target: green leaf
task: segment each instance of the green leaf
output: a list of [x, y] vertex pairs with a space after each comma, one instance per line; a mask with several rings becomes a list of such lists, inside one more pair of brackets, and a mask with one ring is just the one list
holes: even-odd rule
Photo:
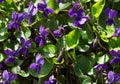
[[24, 33], [26, 38], [28, 39], [31, 35], [31, 32], [29, 28], [26, 28]]
[[49, 60], [45, 60], [45, 62], [41, 69], [40, 75], [38, 76], [39, 78], [47, 76], [51, 71], [53, 69], [53, 65], [51, 64]]
[[29, 75], [29, 73], [24, 72], [26, 71], [21, 70], [18, 74], [23, 77], [28, 77]]
[[16, 74], [20, 74], [19, 73], [21, 70], [20, 66], [17, 66], [12, 68], [12, 72]]
[[57, 2], [56, 4], [56, 0], [48, 0], [48, 4], [47, 2], [48, 8], [50, 8], [54, 9], [54, 12], [57, 13], [59, 12], [59, 8]]
[[0, 29], [0, 42], [5, 40], [6, 38], [7, 40], [8, 35], [9, 35], [7, 31], [7, 28], [3, 27], [1, 28]]
[[105, 0], [99, 0], [99, 1], [95, 3], [92, 7], [91, 11], [93, 16], [95, 16], [97, 19], [101, 13], [103, 9], [105, 4]]
[[97, 57], [97, 63], [102, 64], [103, 64], [109, 61], [109, 55], [105, 54], [106, 55], [98, 56]]
[[0, 53], [0, 61], [1, 63], [4, 59], [4, 54]]
[[90, 77], [85, 75], [82, 75], [80, 78], [84, 79], [83, 80], [81, 84], [91, 84], [91, 80], [92, 81]]
[[45, 60], [45, 62], [43, 66], [41, 67], [40, 74], [38, 74], [36, 70], [33, 70], [29, 69], [29, 72], [32, 76], [40, 78], [43, 77], [47, 76], [51, 71], [53, 68], [53, 66], [49, 60]]
[[110, 38], [109, 47], [110, 50], [116, 48], [116, 49], [120, 49], [120, 37], [115, 37], [111, 39]]
[[62, 10], [68, 7], [72, 4], [71, 2], [68, 2], [64, 3], [59, 3], [59, 7], [61, 11]]
[[43, 47], [43, 51], [41, 53], [43, 56], [49, 58], [54, 57], [57, 50], [56, 46], [51, 44], [47, 44], [49, 45], [46, 45]]
[[14, 1], [12, 0], [6, 0], [7, 3], [10, 4]]
[[107, 36], [105, 37], [109, 37], [108, 38], [112, 36], [114, 34], [115, 30], [115, 29], [114, 25], [110, 25], [112, 26], [108, 25], [106, 26]]
[[81, 73], [87, 73], [92, 69], [95, 62], [96, 61], [92, 59], [94, 58], [90, 58], [80, 55], [81, 56], [78, 61], [75, 65], [75, 69], [74, 67], [75, 71], [75, 73], [77, 76], [81, 76]]
[[80, 31], [79, 29], [75, 29], [73, 30], [67, 34], [65, 40], [66, 44], [66, 48], [67, 50], [75, 48], [79, 43]]

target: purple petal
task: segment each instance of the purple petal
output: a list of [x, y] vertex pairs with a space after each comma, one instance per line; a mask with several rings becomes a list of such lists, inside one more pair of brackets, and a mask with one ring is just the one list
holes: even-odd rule
[[41, 25], [39, 29], [39, 32], [44, 39], [46, 39], [46, 38], [48, 34], [48, 32], [43, 28], [45, 27]]
[[2, 64], [0, 64], [0, 69], [3, 69], [4, 68]]
[[108, 18], [115, 18], [117, 16], [118, 12], [115, 10], [108, 8], [106, 10], [105, 8], [105, 13], [107, 17], [108, 15]]
[[28, 40], [25, 42], [25, 46], [28, 48], [30, 48], [32, 44], [31, 41], [32, 40]]
[[109, 67], [105, 64], [99, 64], [93, 67], [95, 68], [97, 72], [102, 73], [104, 72], [102, 71], [104, 71]]
[[38, 53], [36, 56], [36, 63], [42, 65], [44, 64], [44, 59], [41, 55], [41, 54]]
[[28, 14], [24, 12], [25, 13], [20, 13], [19, 12], [17, 21], [21, 23], [26, 17], [27, 19]]
[[37, 73], [40, 74], [41, 66], [42, 65], [38, 65], [37, 69]]
[[4, 70], [2, 74], [2, 78], [5, 80], [8, 80], [9, 78], [9, 74], [7, 70]]
[[118, 55], [116, 51], [114, 50], [110, 50], [109, 53], [113, 56], [117, 57]]
[[25, 39], [22, 37], [20, 37], [20, 41], [23, 46], [25, 45]]
[[34, 7], [32, 13], [31, 12], [32, 16], [36, 15], [36, 14], [38, 11], [36, 7]]
[[27, 57], [28, 53], [28, 48], [23, 48], [23, 54], [25, 58]]
[[13, 26], [15, 22], [10, 22], [8, 25], [8, 29], [12, 29]]
[[44, 35], [44, 33], [43, 33], [45, 30], [43, 25], [41, 25], [39, 29], [39, 33], [42, 35]]
[[0, 2], [4, 3], [6, 1], [4, 0], [0, 0]]
[[113, 24], [116, 25], [116, 21], [115, 23], [114, 19], [108, 18], [106, 20], [106, 24], [111, 25]]
[[48, 17], [49, 12], [51, 14], [55, 13], [54, 12], [54, 10], [50, 8], [46, 8], [43, 12], [44, 15], [47, 19]]
[[5, 52], [5, 54], [9, 56], [12, 56], [13, 55], [11, 50], [7, 49], [3, 51]]
[[17, 77], [17, 75], [13, 73], [10, 73], [9, 76], [10, 77], [9, 80], [12, 81], [16, 79]]
[[51, 8], [47, 8], [47, 10], [45, 10], [49, 12], [47, 13], [53, 14], [54, 12], [55, 11]]
[[113, 58], [110, 62], [111, 65], [116, 64], [120, 64], [120, 58]]
[[11, 63], [15, 63], [16, 61], [16, 59], [11, 57], [10, 57], [6, 59], [5, 60], [5, 64]]
[[40, 42], [41, 38], [40, 36], [36, 36], [35, 38], [35, 42], [38, 43]]
[[73, 8], [72, 8], [68, 11], [68, 15], [71, 17], [73, 17], [77, 15], [77, 14]]
[[17, 30], [19, 30], [20, 26], [20, 23], [14, 22], [13, 27], [14, 28]]
[[31, 12], [32, 11], [34, 6], [32, 2], [32, 1], [29, 3], [28, 12]]
[[44, 84], [50, 84], [50, 82], [48, 81], [44, 81]]
[[28, 23], [29, 25], [33, 23], [34, 19], [34, 17], [33, 16], [29, 16], [28, 19]]
[[15, 20], [19, 17], [18, 16], [16, 12], [14, 10], [12, 13], [12, 19]]
[[33, 63], [30, 65], [30, 69], [34, 69], [33, 70], [37, 69], [38, 65], [39, 64]]
[[44, 9], [48, 6], [46, 4], [38, 3], [37, 7], [38, 9], [39, 10], [44, 11]]
[[110, 71], [109, 70], [108, 76], [108, 80], [109, 80], [113, 81], [114, 79], [114, 72]]
[[43, 46], [46, 42], [46, 40], [45, 39], [41, 39], [39, 43], [39, 46]]
[[30, 2], [28, 9], [29, 14], [33, 16], [37, 13], [37, 8], [32, 4], [34, 3]]

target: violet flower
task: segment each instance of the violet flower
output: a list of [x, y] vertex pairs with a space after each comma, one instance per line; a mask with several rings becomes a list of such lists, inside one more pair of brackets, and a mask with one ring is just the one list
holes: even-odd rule
[[112, 71], [109, 71], [108, 76], [108, 82], [109, 80], [108, 84], [115, 84], [120, 81], [120, 74], [117, 74]]
[[16, 63], [16, 58], [19, 54], [20, 53], [16, 50], [17, 51], [13, 50], [6, 49], [5, 51], [4, 49], [5, 54], [9, 57], [6, 59], [5, 60], [5, 64], [12, 63]]
[[84, 15], [84, 11], [80, 6], [80, 2], [76, 2], [72, 5], [74, 6], [68, 11], [68, 15], [71, 17], [77, 16], [81, 16], [80, 17]]
[[28, 11], [28, 24], [30, 25], [34, 20], [34, 16], [36, 15], [37, 11], [37, 9], [32, 2], [32, 0], [29, 4]]
[[38, 9], [38, 10], [43, 11], [44, 16], [47, 18], [48, 18], [48, 15], [49, 13], [52, 14], [54, 13], [54, 10], [50, 8], [47, 8], [47, 5], [46, 0], [43, 0], [43, 3], [38, 3], [38, 7], [37, 5]]
[[41, 25], [39, 29], [39, 32], [40, 36], [36, 36], [35, 38], [35, 42], [40, 44], [39, 45], [39, 46], [43, 46], [46, 42], [47, 37], [48, 35], [48, 31], [43, 28], [45, 27]]
[[56, 78], [55, 79], [54, 75], [51, 75], [49, 78], [49, 80], [44, 82], [44, 84], [58, 84], [58, 82]]
[[17, 75], [13, 73], [11, 73], [6, 70], [4, 70], [2, 74], [3, 82], [0, 82], [0, 84], [11, 84], [17, 77]]
[[115, 31], [115, 33], [111, 36], [114, 37], [118, 37], [120, 34], [120, 28], [116, 28]]
[[30, 67], [30, 69], [35, 70], [36, 70], [39, 75], [41, 68], [42, 67], [44, 63], [44, 59], [41, 55], [41, 54], [38, 53], [36, 56], [36, 62], [31, 64]]
[[78, 27], [83, 28], [85, 23], [89, 20], [89, 17], [88, 16], [85, 16], [81, 17], [76, 17], [74, 21], [74, 25]]
[[2, 70], [4, 68], [2, 64], [0, 64], [0, 69]]
[[119, 13], [115, 10], [108, 8], [105, 10], [106, 17], [107, 15], [106, 23], [109, 25], [115, 24], [113, 25], [117, 24], [116, 23], [114, 19], [118, 14]]
[[14, 10], [12, 13], [12, 23], [11, 21], [8, 25], [8, 29], [12, 29], [13, 28], [17, 30], [19, 30], [21, 23], [27, 16], [27, 13], [16, 13]]
[[99, 64], [95, 66], [94, 65], [94, 69], [99, 73], [103, 73], [107, 68], [108, 70], [108, 66], [105, 64]]
[[77, 3], [74, 3], [73, 7], [69, 10], [68, 15], [71, 17], [75, 17], [74, 24], [74, 25], [78, 27], [83, 28], [85, 23], [89, 20], [89, 16], [85, 16], [84, 10], [80, 7], [80, 2], [75, 2]]
[[59, 38], [63, 36], [64, 32], [66, 31], [64, 27], [61, 25], [60, 25], [59, 29], [53, 31], [53, 34], [54, 36]]
[[110, 64], [120, 64], [120, 50], [116, 51], [114, 50], [110, 50], [110, 54], [114, 57], [113, 58], [110, 62]]
[[22, 36], [20, 39], [20, 41], [22, 46], [19, 50], [20, 54], [23, 54], [25, 58], [26, 58], [28, 54], [28, 50], [31, 46], [32, 44], [30, 40], [26, 40], [25, 42], [25, 40]]
[[0, 2], [4, 3], [6, 1], [4, 0], [0, 0]]

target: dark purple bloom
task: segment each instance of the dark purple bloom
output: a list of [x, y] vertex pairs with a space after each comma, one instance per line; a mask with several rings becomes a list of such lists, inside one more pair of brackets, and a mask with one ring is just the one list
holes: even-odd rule
[[120, 50], [116, 51], [114, 50], [110, 50], [110, 54], [114, 57], [120, 57]]
[[56, 0], [56, 4], [57, 2], [58, 4], [62, 2], [63, 4], [64, 0]]
[[114, 57], [113, 58], [110, 62], [110, 64], [120, 64], [120, 50], [116, 51], [114, 50], [110, 50], [110, 54]]
[[49, 80], [44, 82], [44, 84], [58, 84], [58, 82], [56, 78], [55, 79], [54, 75], [51, 75], [49, 78]]
[[74, 25], [78, 27], [83, 28], [85, 23], [89, 20], [89, 17], [88, 16], [85, 16], [81, 17], [76, 17], [74, 21]]
[[2, 3], [6, 1], [4, 0], [0, 0], [1, 3], [2, 1]]
[[12, 23], [11, 21], [8, 25], [8, 29], [12, 29], [13, 28], [17, 30], [19, 30], [21, 23], [27, 16], [27, 13], [16, 13], [14, 10], [12, 13]]
[[39, 75], [42, 65], [43, 67], [44, 62], [44, 58], [38, 53], [36, 56], [36, 62], [31, 64], [30, 67], [30, 69], [36, 70]]
[[0, 64], [0, 69], [3, 69], [4, 68], [2, 64]]
[[85, 16], [84, 10], [80, 7], [80, 2], [75, 2], [77, 3], [74, 3], [73, 7], [69, 10], [68, 15], [71, 17], [75, 17], [74, 24], [74, 25], [78, 27], [83, 28], [85, 23], [89, 20], [89, 16]]
[[0, 84], [11, 84], [13, 80], [14, 81], [17, 77], [17, 75], [13, 73], [10, 73], [6, 70], [4, 70], [2, 74], [3, 82], [0, 82]]
[[58, 37], [62, 37], [65, 31], [64, 27], [61, 25], [60, 25], [59, 29], [58, 29], [54, 31], [53, 30], [53, 34], [54, 36], [60, 38]]
[[43, 46], [46, 42], [47, 37], [48, 33], [48, 31], [43, 28], [45, 27], [41, 25], [39, 29], [39, 32], [40, 36], [36, 36], [35, 38], [35, 42], [40, 44], [39, 45], [39, 46]]
[[49, 13], [52, 14], [54, 13], [54, 10], [50, 8], [47, 8], [47, 5], [46, 0], [43, 0], [43, 3], [38, 3], [38, 7], [37, 5], [38, 9], [38, 10], [43, 11], [44, 16], [47, 18], [48, 18], [48, 15]]
[[120, 74], [117, 74], [112, 71], [109, 71], [108, 76], [108, 82], [109, 80], [108, 84], [116, 84], [119, 80], [120, 82]]
[[120, 28], [116, 28], [115, 31], [115, 33], [111, 36], [114, 37], [118, 37], [120, 34]]
[[108, 66], [105, 64], [99, 64], [95, 66], [94, 65], [95, 70], [99, 73], [103, 73], [107, 68], [108, 70]]
[[114, 19], [117, 15], [119, 13], [115, 10], [108, 8], [105, 10], [106, 17], [107, 15], [106, 23], [109, 25], [115, 24], [114, 25], [117, 23], [114, 21]]
[[80, 6], [80, 2], [75, 2], [73, 6], [69, 11], [68, 14], [70, 17], [79, 16], [80, 16], [80, 17], [84, 15], [84, 11]]
[[25, 40], [22, 36], [20, 39], [20, 41], [22, 46], [19, 50], [20, 54], [23, 54], [25, 58], [26, 58], [28, 54], [28, 50], [31, 46], [32, 45], [30, 40], [26, 40], [25, 42]]
[[12, 63], [16, 63], [16, 58], [19, 54], [20, 53], [16, 50], [17, 51], [13, 50], [6, 49], [5, 51], [4, 49], [5, 54], [9, 57], [5, 60], [5, 64]]
[[120, 64], [120, 58], [113, 58], [110, 62], [110, 64]]
[[61, 52], [59, 54], [57, 61], [60, 62], [62, 61], [62, 57], [65, 50], [65, 48], [62, 48]]
[[37, 9], [32, 2], [29, 3], [28, 12], [28, 24], [30, 24], [34, 21], [34, 17], [32, 16], [35, 16], [37, 12]]

